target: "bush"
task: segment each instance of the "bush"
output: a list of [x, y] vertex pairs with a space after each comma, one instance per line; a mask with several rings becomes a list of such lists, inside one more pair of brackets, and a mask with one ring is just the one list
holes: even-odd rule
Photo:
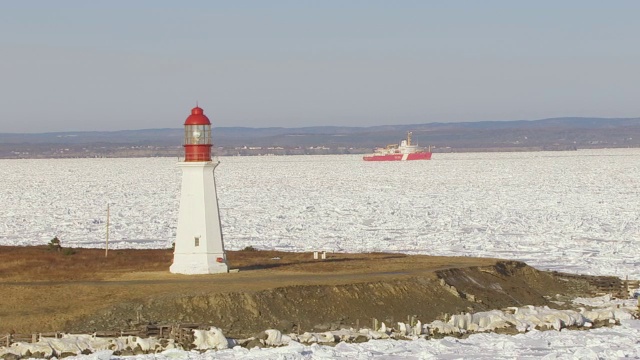
[[61, 243], [57, 236], [50, 240], [50, 241], [48, 245], [48, 249], [51, 251], [55, 251], [60, 252], [62, 249]]
[[252, 246], [248, 246], [246, 247], [241, 251], [258, 251], [257, 249]]

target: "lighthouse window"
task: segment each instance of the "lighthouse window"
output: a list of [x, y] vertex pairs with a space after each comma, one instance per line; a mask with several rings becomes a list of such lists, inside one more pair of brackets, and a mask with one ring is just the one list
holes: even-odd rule
[[211, 129], [210, 125], [185, 125], [185, 144], [194, 145], [211, 144]]
[[200, 237], [198, 236], [194, 238], [194, 244], [197, 248], [199, 245], [200, 241]]

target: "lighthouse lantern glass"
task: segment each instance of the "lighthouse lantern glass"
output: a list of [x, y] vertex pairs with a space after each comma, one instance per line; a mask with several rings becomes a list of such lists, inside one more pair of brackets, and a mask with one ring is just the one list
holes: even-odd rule
[[212, 144], [211, 139], [211, 125], [185, 125], [185, 134], [184, 145], [208, 145]]

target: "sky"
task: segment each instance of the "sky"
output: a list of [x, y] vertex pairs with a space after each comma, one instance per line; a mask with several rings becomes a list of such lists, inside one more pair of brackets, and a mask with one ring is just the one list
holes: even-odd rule
[[608, 2], [583, 0], [517, 2], [513, 1], [392, 1], [360, 0], [184, 1], [143, 0], [133, 1], [34, 1], [0, 0], [0, 133], [25, 133], [163, 128], [179, 128], [198, 102], [215, 126], [292, 127], [334, 125], [355, 126], [498, 120], [528, 120], [568, 116], [605, 117], [640, 117], [640, 92], [639, 1]]

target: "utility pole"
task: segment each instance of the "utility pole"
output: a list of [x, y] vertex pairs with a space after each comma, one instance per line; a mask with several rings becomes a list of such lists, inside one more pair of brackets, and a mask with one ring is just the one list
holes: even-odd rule
[[109, 256], [108, 255], [109, 235], [109, 230], [110, 212], [110, 205], [108, 202], [107, 207], [107, 211], [106, 230], [106, 238], [105, 257]]

